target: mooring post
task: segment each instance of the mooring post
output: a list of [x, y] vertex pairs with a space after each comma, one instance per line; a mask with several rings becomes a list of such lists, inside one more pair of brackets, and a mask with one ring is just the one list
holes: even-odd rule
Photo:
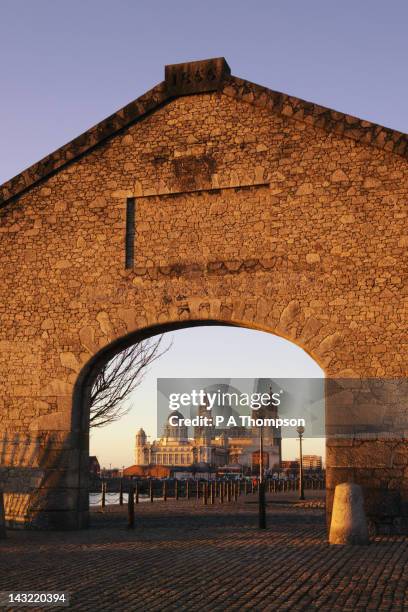
[[231, 483], [228, 481], [226, 484], [227, 501], [228, 503], [231, 502]]
[[119, 499], [119, 503], [121, 507], [123, 504], [123, 478], [121, 478], [120, 481]]
[[186, 497], [188, 501], [190, 498], [190, 482], [188, 479], [186, 482]]
[[134, 506], [134, 495], [135, 491], [134, 486], [135, 485], [131, 484], [129, 489], [128, 498], [128, 528], [134, 528], [135, 519]]
[[210, 486], [210, 504], [213, 505], [215, 500], [215, 482], [211, 481]]
[[[139, 501], [139, 483], [137, 479], [136, 482], [136, 489], [135, 494], [136, 500], [135, 500], [138, 505]], [[133, 482], [131, 486], [133, 487]]]
[[154, 494], [153, 481], [154, 480], [150, 479], [149, 484], [149, 488], [150, 502], [153, 503], [154, 499]]
[[106, 484], [103, 480], [102, 482], [101, 491], [101, 508], [104, 509], [106, 505]]
[[165, 479], [163, 482], [163, 501], [167, 502], [167, 482]]
[[200, 491], [199, 482], [200, 481], [196, 480], [196, 499], [198, 503], [200, 496]]
[[179, 492], [178, 481], [179, 480], [175, 479], [174, 488], [174, 494], [175, 500], [178, 500], [179, 498]]

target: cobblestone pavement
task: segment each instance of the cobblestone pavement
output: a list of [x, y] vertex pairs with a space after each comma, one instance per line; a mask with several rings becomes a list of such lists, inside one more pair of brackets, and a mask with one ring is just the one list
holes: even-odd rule
[[137, 525], [134, 530], [126, 529], [126, 508], [112, 507], [103, 512], [92, 511], [92, 526], [88, 531], [66, 532], [8, 532], [8, 539], [0, 544], [0, 590], [66, 591], [71, 594], [71, 609], [91, 611], [96, 610], [262, 610], [408, 610], [408, 539], [401, 537], [377, 537], [370, 546], [329, 547], [326, 538], [323, 508], [302, 506], [280, 498], [268, 504], [268, 527], [266, 531], [258, 531], [256, 498], [240, 497], [237, 504], [206, 506], [191, 501], [144, 503], [136, 506]]

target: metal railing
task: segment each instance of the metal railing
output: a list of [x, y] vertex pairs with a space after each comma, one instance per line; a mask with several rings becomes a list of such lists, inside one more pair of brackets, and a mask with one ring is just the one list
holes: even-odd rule
[[[129, 498], [129, 494], [133, 491], [134, 503], [161, 501], [165, 502], [171, 499], [176, 500], [187, 500], [194, 499], [203, 503], [213, 505], [217, 499], [219, 503], [227, 503], [236, 502], [239, 496], [259, 493], [259, 480], [255, 479], [227, 479], [201, 480], [194, 479], [184, 480], [170, 479], [166, 480], [152, 479], [135, 480], [119, 479], [119, 491], [108, 492], [108, 482], [102, 481], [101, 485], [101, 492], [98, 498], [93, 500], [93, 506], [98, 505], [104, 509], [107, 504], [107, 495], [109, 494], [109, 505], [124, 504], [125, 495]], [[265, 479], [265, 493], [274, 494], [295, 491], [299, 491], [299, 479]], [[318, 478], [304, 478], [304, 490], [325, 490], [325, 479]], [[117, 497], [112, 502], [112, 496], [116, 493]]]

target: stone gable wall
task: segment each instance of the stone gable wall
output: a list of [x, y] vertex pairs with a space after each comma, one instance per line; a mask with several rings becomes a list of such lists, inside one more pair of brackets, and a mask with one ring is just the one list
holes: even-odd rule
[[[115, 340], [152, 325], [198, 319], [231, 322], [276, 333], [297, 343], [316, 359], [328, 376], [405, 376], [407, 365], [406, 309], [407, 304], [406, 215], [408, 164], [404, 157], [333, 133], [218, 92], [179, 97], [47, 178], [0, 210], [0, 265], [2, 272], [0, 291], [0, 412], [3, 428], [3, 478], [9, 519], [42, 520], [48, 526], [60, 520], [76, 526], [78, 512], [86, 513], [86, 482], [78, 476], [79, 466], [85, 463], [87, 431], [73, 428], [72, 393], [80, 371], [92, 357]], [[135, 264], [133, 270], [125, 270], [126, 198], [135, 197], [136, 213]], [[408, 462], [400, 468], [401, 490], [408, 490]], [[328, 452], [332, 466], [330, 486], [336, 483], [336, 451]], [[39, 487], [34, 502], [33, 485]], [[374, 445], [367, 452], [375, 457]]]

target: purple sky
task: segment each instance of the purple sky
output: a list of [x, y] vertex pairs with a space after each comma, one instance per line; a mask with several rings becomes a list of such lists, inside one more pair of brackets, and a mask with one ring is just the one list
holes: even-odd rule
[[164, 64], [224, 55], [230, 64], [233, 74], [272, 88], [403, 131], [408, 131], [406, 104], [408, 97], [408, 81], [406, 77], [408, 4], [405, 0], [343, 0], [339, 2], [323, 0], [279, 2], [272, 0], [209, 0], [198, 2], [182, 0], [146, 2], [131, 0], [2, 0], [0, 4], [1, 37], [0, 41], [1, 85], [0, 110], [0, 184], [138, 96], [163, 79]]
[[[140, 95], [163, 79], [165, 64], [225, 55], [234, 74], [259, 84], [408, 133], [408, 81], [406, 77], [408, 4], [405, 0], [343, 0], [339, 2], [324, 0], [279, 2], [272, 0], [208, 0], [204, 2], [157, 0], [151, 3], [134, 0], [0, 0], [0, 41], [1, 89], [0, 106], [0, 184]], [[274, 376], [284, 363], [286, 375], [298, 376], [319, 375], [318, 368], [303, 351], [273, 336], [236, 329], [234, 343], [227, 330], [218, 335], [201, 329], [174, 334], [175, 352], [180, 368], [183, 354], [190, 365], [194, 355], [194, 375], [214, 376], [214, 344], [219, 343], [232, 350], [223, 353], [219, 376]], [[105, 465], [128, 463], [132, 458], [133, 432], [142, 424], [155, 436], [153, 382], [135, 396], [136, 410], [110, 432], [106, 430], [93, 437], [93, 450]], [[259, 356], [249, 371], [244, 367], [250, 354]], [[160, 367], [160, 376], [170, 372], [164, 361]], [[151, 409], [148, 421], [140, 415]], [[322, 452], [315, 444], [307, 450]], [[289, 448], [288, 455], [295, 455], [297, 449]]]

